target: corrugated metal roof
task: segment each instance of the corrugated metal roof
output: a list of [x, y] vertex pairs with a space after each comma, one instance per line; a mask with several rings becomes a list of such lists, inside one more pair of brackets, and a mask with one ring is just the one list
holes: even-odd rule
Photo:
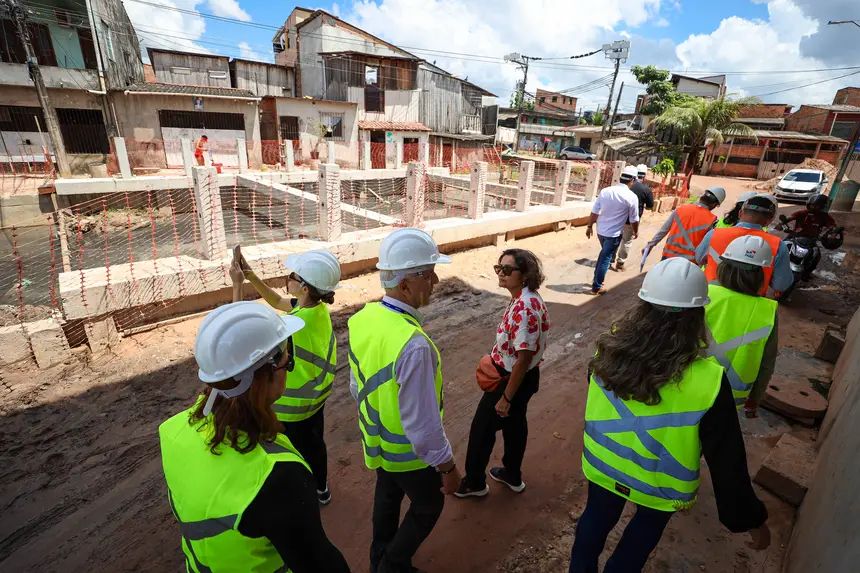
[[841, 143], [848, 144], [846, 140], [832, 136], [816, 134], [809, 134], [791, 131], [754, 130], [755, 135], [760, 139], [772, 139], [795, 140], [828, 143]]
[[233, 88], [205, 86], [196, 86], [175, 84], [157, 83], [140, 83], [129, 86], [121, 91], [132, 93], [155, 93], [167, 95], [199, 96], [204, 97], [208, 96], [231, 97], [260, 100], [260, 98], [248, 90]]
[[849, 105], [843, 104], [803, 104], [803, 106], [808, 107], [819, 109], [823, 109], [837, 112], [841, 112], [860, 113], [860, 107], [856, 106]]
[[418, 122], [401, 122], [364, 120], [358, 122], [359, 129], [372, 130], [397, 131], [432, 131], [422, 123]]
[[785, 123], [785, 118], [736, 118], [735, 121], [739, 123], [748, 124], [758, 124], [779, 126], [783, 126]]

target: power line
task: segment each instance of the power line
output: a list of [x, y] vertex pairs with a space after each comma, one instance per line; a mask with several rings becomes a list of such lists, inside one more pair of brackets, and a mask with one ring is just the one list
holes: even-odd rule
[[756, 94], [752, 97], [760, 97], [767, 96], [812, 86], [820, 84], [855, 75], [860, 74], [860, 70], [849, 73], [819, 81], [810, 83], [803, 85], [794, 87], [761, 94]]

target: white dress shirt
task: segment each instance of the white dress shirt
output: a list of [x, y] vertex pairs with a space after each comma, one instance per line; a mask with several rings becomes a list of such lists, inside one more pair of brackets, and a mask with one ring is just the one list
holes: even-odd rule
[[612, 238], [621, 236], [625, 224], [639, 222], [638, 197], [625, 184], [619, 183], [603, 189], [598, 196], [592, 208], [592, 213], [600, 215], [597, 221], [597, 235]]

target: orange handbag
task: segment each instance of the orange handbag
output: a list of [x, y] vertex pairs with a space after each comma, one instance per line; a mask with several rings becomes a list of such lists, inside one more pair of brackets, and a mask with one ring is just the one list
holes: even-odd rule
[[502, 375], [492, 359], [490, 355], [484, 355], [479, 361], [476, 371], [476, 379], [479, 386], [484, 392], [491, 392], [497, 389], [499, 385], [506, 377]]

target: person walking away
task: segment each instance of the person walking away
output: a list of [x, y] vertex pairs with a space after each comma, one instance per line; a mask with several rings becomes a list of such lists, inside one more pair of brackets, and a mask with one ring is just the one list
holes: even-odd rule
[[[643, 164], [637, 165], [637, 179], [632, 185], [631, 190], [637, 196], [639, 216], [640, 221], [646, 208], [650, 210], [653, 208], [654, 204], [653, 194], [650, 188], [644, 181], [647, 174], [647, 166]], [[629, 255], [633, 240], [633, 231], [632, 226], [629, 222], [623, 226], [622, 239], [613, 262], [615, 271], [620, 272], [624, 271], [624, 266]]]
[[722, 253], [717, 272], [718, 282], [709, 285], [708, 294], [710, 301], [704, 309], [709, 333], [707, 354], [714, 357], [725, 369], [737, 407], [744, 405], [746, 418], [757, 417], [757, 409], [773, 373], [778, 349], [777, 302], [758, 295], [764, 279], [764, 269], [771, 264], [773, 256], [771, 248], [767, 241], [758, 236], [744, 235], [733, 240]]
[[776, 299], [793, 284], [793, 278], [788, 253], [780, 238], [763, 230], [763, 228], [771, 223], [777, 212], [778, 203], [772, 195], [760, 194], [747, 200], [741, 210], [739, 222], [733, 227], [710, 230], [702, 240], [696, 251], [696, 264], [705, 265], [705, 274], [708, 282], [717, 281], [717, 270], [720, 256], [731, 242], [739, 236], [750, 235], [758, 236], [767, 241], [774, 256], [773, 262], [764, 269], [765, 280], [759, 291], [760, 296], [766, 295], [769, 287], [773, 290]]
[[711, 187], [704, 191], [695, 204], [686, 203], [678, 206], [658, 231], [647, 244], [643, 252], [651, 250], [667, 236], [661, 259], [681, 257], [689, 261], [694, 261], [696, 249], [708, 231], [712, 229], [717, 220], [712, 211], [724, 201], [726, 196], [725, 190], [720, 187]]
[[750, 532], [752, 549], [765, 549], [770, 541], [766, 509], [753, 490], [747, 466], [745, 449], [731, 388], [722, 367], [713, 359], [700, 355], [706, 343], [705, 306], [708, 302], [708, 286], [702, 271], [684, 258], [672, 257], [657, 264], [647, 273], [639, 293], [640, 302], [617, 321], [609, 331], [598, 338], [596, 352], [589, 365], [582, 468], [588, 483], [587, 503], [576, 528], [569, 569], [570, 573], [595, 573], [608, 535], [617, 523], [628, 500], [636, 505], [636, 511], [603, 569], [604, 573], [641, 572], [674, 512], [694, 506], [699, 485], [700, 457], [704, 454], [711, 475], [720, 520], [731, 532]]
[[477, 407], [471, 426], [465, 466], [466, 473], [455, 495], [461, 498], [473, 496], [481, 497], [489, 493], [485, 473], [496, 439], [496, 433], [501, 429], [504, 441], [504, 454], [501, 467], [490, 468], [489, 476], [518, 494], [525, 489], [521, 468], [528, 436], [528, 428], [526, 412], [529, 401], [539, 388], [540, 373], [539, 365], [547, 345], [547, 336], [550, 325], [547, 308], [538, 291], [544, 280], [541, 263], [533, 252], [522, 249], [504, 250], [494, 268], [500, 286], [510, 291], [511, 299], [496, 331], [496, 341], [489, 356], [502, 379], [496, 390], [484, 393]]
[[293, 299], [284, 298], [260, 279], [250, 267], [237, 246], [230, 272], [236, 293], [237, 283], [240, 289], [233, 301], [242, 299], [241, 286], [246, 277], [261, 297], [273, 308], [301, 318], [307, 326], [293, 337], [295, 349], [295, 368], [288, 378], [284, 391], [273, 406], [276, 416], [283, 425], [284, 431], [309, 464], [316, 482], [319, 504], [326, 505], [332, 500], [327, 480], [327, 450], [324, 438], [324, 406], [331, 393], [337, 362], [336, 342], [328, 307], [334, 300], [334, 293], [341, 276], [339, 261], [330, 252], [319, 250], [289, 256], [284, 264], [289, 271], [287, 289]]
[[206, 164], [205, 161], [204, 152], [209, 150], [208, 140], [208, 136], [204, 134], [198, 140], [195, 147], [194, 156], [198, 166], [203, 166]]
[[[826, 212], [827, 202], [827, 196], [820, 194], [809, 197], [806, 203], [806, 208], [793, 212], [786, 222], [786, 227], [789, 223], [794, 222], [794, 231], [797, 236], [816, 239], [828, 230], [836, 226], [836, 221]], [[814, 250], [816, 256], [809, 268], [815, 269], [820, 261], [821, 255], [820, 249]], [[810, 276], [803, 276], [804, 280], [808, 280]]]
[[585, 235], [590, 239], [593, 234], [593, 225], [597, 222], [597, 233], [601, 248], [595, 269], [593, 282], [591, 286], [590, 295], [600, 295], [606, 292], [603, 286], [605, 276], [611, 261], [622, 240], [623, 226], [629, 222], [633, 233], [632, 238], [638, 237], [639, 216], [637, 196], [630, 190], [637, 177], [637, 169], [632, 166], [627, 166], [623, 170], [618, 184], [602, 189], [594, 203]]
[[271, 405], [281, 393], [295, 357], [290, 353], [290, 338], [305, 326], [297, 316], [279, 316], [273, 310], [253, 302], [238, 302], [218, 307], [201, 322], [195, 342], [194, 353], [199, 369], [197, 374], [206, 387], [189, 408], [174, 415], [159, 426], [160, 450], [171, 510], [178, 522], [187, 571], [257, 572], [290, 571], [294, 573], [349, 572], [349, 568], [340, 551], [329, 541], [322, 526], [313, 480], [307, 464], [286, 436], [279, 433], [279, 425]]
[[[370, 560], [372, 573], [411, 572], [413, 555], [432, 530], [443, 509], [445, 494], [452, 494], [460, 485], [460, 476], [443, 425], [443, 388], [441, 356], [436, 346], [423, 329], [420, 308], [428, 304], [434, 287], [438, 282], [434, 265], [450, 263], [450, 257], [440, 254], [434, 240], [425, 231], [404, 227], [393, 232], [381, 241], [378, 266], [385, 295], [380, 302], [369, 303], [348, 320], [349, 338], [350, 390], [358, 405], [358, 416], [365, 462], [377, 475], [372, 519], [373, 527]], [[404, 495], [412, 502], [400, 523], [400, 510]]]
[[717, 221], [715, 228], [723, 228], [732, 227], [738, 223], [741, 208], [746, 201], [758, 193], [751, 191], [743, 193], [739, 196], [733, 208]]

